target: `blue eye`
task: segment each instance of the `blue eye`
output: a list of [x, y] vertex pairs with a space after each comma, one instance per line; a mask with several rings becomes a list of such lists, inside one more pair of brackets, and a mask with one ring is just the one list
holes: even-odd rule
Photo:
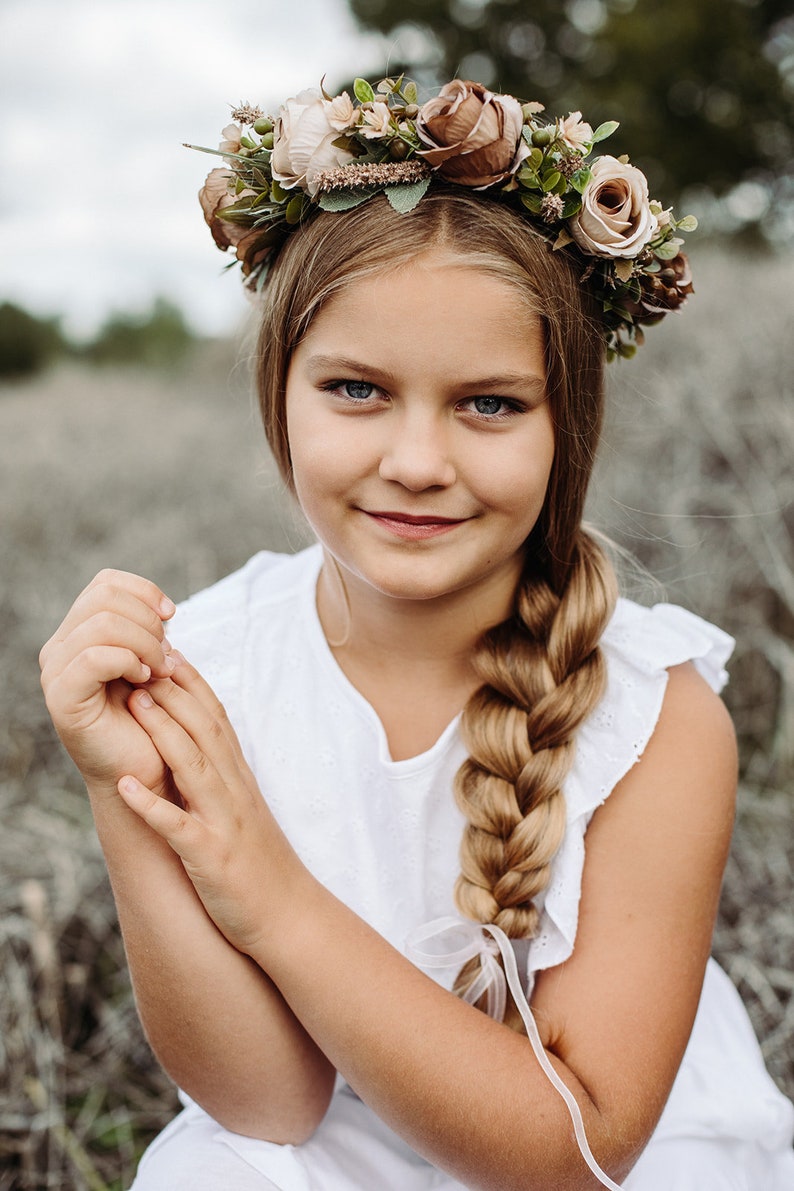
[[358, 381], [346, 381], [343, 386], [345, 394], [353, 400], [365, 400], [371, 396], [374, 390], [374, 386], [366, 382]]
[[482, 396], [473, 399], [473, 404], [477, 413], [484, 415], [494, 415], [499, 413], [504, 403], [501, 398], [490, 396]]

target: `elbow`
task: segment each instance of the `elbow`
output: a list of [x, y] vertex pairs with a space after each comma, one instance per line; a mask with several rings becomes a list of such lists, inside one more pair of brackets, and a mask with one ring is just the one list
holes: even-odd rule
[[335, 1072], [331, 1072], [288, 1092], [282, 1087], [267, 1086], [247, 1089], [245, 1094], [230, 1093], [230, 1089], [203, 1089], [203, 1093], [186, 1091], [219, 1125], [233, 1133], [278, 1145], [300, 1146], [311, 1138], [325, 1117], [333, 1092]]

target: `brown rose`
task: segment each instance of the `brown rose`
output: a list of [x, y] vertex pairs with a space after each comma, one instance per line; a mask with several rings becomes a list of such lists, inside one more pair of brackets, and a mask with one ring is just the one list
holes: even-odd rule
[[216, 245], [222, 250], [232, 247], [236, 247], [239, 242], [250, 230], [250, 226], [219, 218], [219, 212], [247, 195], [255, 195], [253, 190], [245, 190], [238, 194], [232, 193], [229, 187], [234, 175], [228, 170], [217, 168], [210, 172], [198, 196], [204, 215]]
[[658, 220], [651, 211], [646, 176], [636, 167], [610, 156], [604, 156], [593, 162], [590, 179], [582, 195], [582, 209], [569, 222], [570, 232], [583, 251], [591, 255], [612, 258], [634, 258], [658, 232]]
[[423, 105], [416, 119], [416, 130], [421, 141], [430, 148], [420, 151], [420, 155], [443, 177], [464, 186], [484, 188], [503, 180], [516, 170], [529, 151], [522, 137], [523, 117], [521, 105], [512, 96], [493, 94], [480, 84], [454, 79], [442, 88], [439, 95]]

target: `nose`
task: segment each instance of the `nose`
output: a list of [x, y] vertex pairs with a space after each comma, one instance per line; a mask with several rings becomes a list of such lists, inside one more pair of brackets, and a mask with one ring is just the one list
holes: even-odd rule
[[451, 428], [447, 427], [442, 417], [421, 413], [406, 413], [391, 423], [379, 467], [379, 474], [382, 479], [397, 483], [409, 490], [417, 492], [436, 487], [448, 487], [455, 483], [456, 473], [451, 454]]

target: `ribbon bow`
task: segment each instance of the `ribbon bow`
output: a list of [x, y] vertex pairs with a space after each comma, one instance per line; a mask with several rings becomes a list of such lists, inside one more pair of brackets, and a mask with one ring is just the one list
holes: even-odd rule
[[[447, 916], [432, 921], [412, 931], [406, 940], [405, 955], [416, 965], [424, 968], [458, 970], [470, 959], [480, 956], [481, 970], [462, 998], [473, 1005], [485, 993], [488, 1016], [503, 1022], [508, 987], [524, 1024], [531, 1047], [543, 1071], [568, 1108], [578, 1146], [584, 1160], [599, 1182], [610, 1191], [623, 1191], [597, 1164], [587, 1140], [580, 1109], [572, 1093], [553, 1067], [543, 1046], [535, 1020], [521, 985], [513, 949], [507, 936], [498, 926], [490, 923], [478, 923]], [[456, 935], [465, 941], [455, 950], [442, 948], [445, 941]], [[435, 941], [442, 945], [441, 950], [426, 950], [426, 944]], [[501, 955], [503, 969], [497, 961], [496, 955]]]

